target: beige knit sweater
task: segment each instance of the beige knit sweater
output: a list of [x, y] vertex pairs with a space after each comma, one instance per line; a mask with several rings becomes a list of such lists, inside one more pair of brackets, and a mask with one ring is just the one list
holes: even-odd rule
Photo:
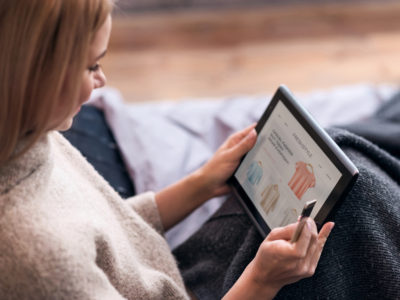
[[58, 133], [52, 132], [40, 141], [20, 159], [0, 168], [0, 299], [180, 299], [188, 298], [176, 264], [167, 244], [162, 235], [162, 227], [153, 193], [147, 193], [124, 201], [67, 141]]

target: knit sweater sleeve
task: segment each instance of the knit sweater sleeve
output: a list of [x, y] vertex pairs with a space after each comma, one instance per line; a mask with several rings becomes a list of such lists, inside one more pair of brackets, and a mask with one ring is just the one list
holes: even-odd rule
[[127, 204], [131, 206], [139, 215], [157, 231], [161, 234], [163, 234], [164, 230], [159, 213], [157, 205], [155, 201], [155, 192], [147, 192], [130, 198], [126, 199]]

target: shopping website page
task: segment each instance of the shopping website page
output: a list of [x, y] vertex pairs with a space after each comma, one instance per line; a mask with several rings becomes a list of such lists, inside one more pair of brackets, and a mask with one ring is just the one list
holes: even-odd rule
[[259, 212], [271, 229], [289, 224], [296, 221], [305, 203], [310, 200], [317, 199], [316, 204], [311, 215], [313, 219], [332, 191], [342, 175], [339, 171], [282, 102], [279, 100], [272, 113], [260, 133], [256, 144], [253, 149], [249, 152], [236, 172], [235, 176]]

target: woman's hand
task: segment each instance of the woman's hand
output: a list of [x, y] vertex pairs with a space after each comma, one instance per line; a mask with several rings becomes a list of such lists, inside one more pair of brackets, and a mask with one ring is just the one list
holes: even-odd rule
[[202, 168], [160, 191], [156, 195], [156, 201], [164, 229], [167, 230], [182, 220], [195, 209], [212, 197], [221, 195], [227, 193], [229, 189], [226, 182], [238, 165], [241, 157], [253, 147], [256, 141], [257, 134], [254, 128], [254, 124], [245, 129], [234, 134], [227, 139], [214, 155]]
[[252, 124], [246, 128], [231, 135], [219, 148], [211, 159], [201, 168], [197, 172], [203, 180], [204, 191], [208, 196], [206, 197], [210, 198], [228, 193], [230, 190], [226, 182], [237, 167], [242, 156], [246, 154], [255, 145], [257, 138], [257, 134], [254, 128], [256, 124]]
[[312, 219], [308, 219], [297, 242], [291, 244], [290, 240], [296, 228], [297, 224], [292, 224], [285, 227], [273, 229], [260, 246], [255, 258], [247, 267], [239, 279], [223, 299], [272, 299], [283, 286], [313, 275], [317, 266], [323, 247], [334, 225], [332, 222], [326, 223], [318, 235], [315, 223]]

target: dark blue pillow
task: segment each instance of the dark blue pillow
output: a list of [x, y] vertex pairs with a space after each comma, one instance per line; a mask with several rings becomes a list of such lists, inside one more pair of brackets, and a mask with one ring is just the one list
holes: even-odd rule
[[110, 184], [123, 198], [127, 198], [135, 194], [134, 185], [129, 175], [125, 166], [119, 149], [112, 133], [105, 119], [103, 111], [92, 106], [84, 105], [78, 114], [74, 119], [73, 125], [69, 130], [62, 133], [66, 139], [80, 151], [94, 167]]

